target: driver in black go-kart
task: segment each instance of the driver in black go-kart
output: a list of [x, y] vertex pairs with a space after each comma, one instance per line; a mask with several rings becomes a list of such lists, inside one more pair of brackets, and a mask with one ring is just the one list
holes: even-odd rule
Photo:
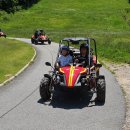
[[[81, 44], [80, 47], [80, 55], [79, 55], [75, 58], [75, 62], [78, 63], [82, 63], [84, 67], [88, 66], [89, 60], [89, 49], [88, 44]], [[92, 65], [92, 58], [90, 56], [91, 63], [91, 67]]]

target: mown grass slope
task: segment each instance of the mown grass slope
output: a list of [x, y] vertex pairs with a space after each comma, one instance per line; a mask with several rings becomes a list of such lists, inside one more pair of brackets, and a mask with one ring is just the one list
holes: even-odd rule
[[32, 57], [34, 53], [34, 51], [32, 47], [25, 43], [19, 41], [6, 39], [0, 38], [0, 83], [1, 83], [5, 80], [12, 76], [26, 65]]
[[38, 28], [42, 28], [46, 30], [46, 31], [50, 36], [53, 40], [57, 41], [64, 37], [80, 36], [89, 37], [95, 37], [98, 42], [99, 54], [101, 58], [106, 58], [106, 59], [118, 62], [123, 62], [130, 63], [130, 42], [129, 38], [130, 32], [129, 11], [130, 6], [127, 0], [111, 0], [107, 1], [101, 0], [68, 0], [70, 1], [64, 0], [41, 0], [39, 3], [27, 10], [22, 10], [18, 12], [13, 15], [3, 14], [1, 12], [1, 16], [0, 20], [1, 24], [1, 28], [5, 29], [7, 33], [12, 36], [19, 37], [30, 37], [33, 31]]

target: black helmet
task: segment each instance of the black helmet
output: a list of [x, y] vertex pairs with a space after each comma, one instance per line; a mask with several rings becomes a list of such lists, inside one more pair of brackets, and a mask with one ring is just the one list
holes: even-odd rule
[[88, 44], [84, 44], [84, 43], [80, 45], [80, 51], [82, 48], [86, 48], [88, 51]]

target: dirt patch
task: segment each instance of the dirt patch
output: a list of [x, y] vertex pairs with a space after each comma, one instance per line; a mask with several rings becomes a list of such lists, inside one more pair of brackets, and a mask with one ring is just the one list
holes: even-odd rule
[[115, 76], [117, 80], [121, 86], [123, 90], [124, 95], [126, 100], [126, 104], [127, 108], [125, 109], [127, 109], [126, 114], [126, 122], [123, 128], [125, 130], [130, 130], [130, 65], [128, 64], [118, 64], [105, 62], [106, 67], [109, 68], [109, 69]]

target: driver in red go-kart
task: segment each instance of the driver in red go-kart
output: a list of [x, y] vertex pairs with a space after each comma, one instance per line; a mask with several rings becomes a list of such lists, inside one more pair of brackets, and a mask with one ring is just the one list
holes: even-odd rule
[[63, 67], [67, 65], [68, 65], [73, 62], [73, 58], [72, 57], [69, 53], [69, 49], [68, 46], [63, 46], [61, 49], [61, 55], [58, 59], [55, 66], [56, 66], [57, 70], [59, 67]]
[[[88, 44], [81, 44], [80, 47], [80, 55], [79, 55], [75, 58], [75, 62], [78, 63], [80, 63], [84, 66], [82, 67], [87, 67], [89, 64], [89, 59], [88, 61], [89, 57], [89, 48]], [[92, 80], [91, 78], [90, 87], [96, 86], [96, 82], [94, 78]], [[92, 68], [93, 64], [93, 59], [91, 55], [90, 56], [90, 65]]]

